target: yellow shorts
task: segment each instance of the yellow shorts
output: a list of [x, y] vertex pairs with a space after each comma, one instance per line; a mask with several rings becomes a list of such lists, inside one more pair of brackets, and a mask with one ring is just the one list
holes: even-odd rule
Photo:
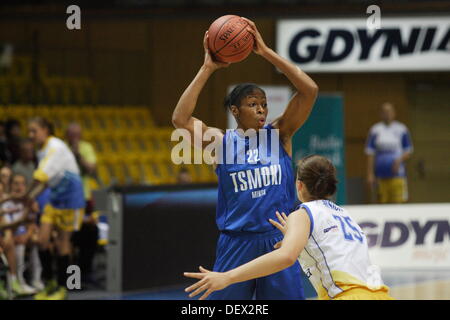
[[383, 290], [377, 291], [371, 291], [367, 289], [361, 288], [355, 288], [342, 292], [332, 299], [334, 300], [395, 300], [394, 298], [390, 296], [387, 292]]
[[54, 208], [52, 205], [48, 204], [44, 208], [44, 212], [40, 218], [41, 223], [46, 223], [51, 224], [64, 231], [71, 232], [80, 230], [84, 215], [84, 208], [76, 209], [62, 209]]
[[406, 179], [403, 177], [397, 177], [393, 178], [387, 178], [383, 179], [379, 178], [378, 181], [378, 195], [380, 203], [403, 203], [407, 201], [408, 195]]

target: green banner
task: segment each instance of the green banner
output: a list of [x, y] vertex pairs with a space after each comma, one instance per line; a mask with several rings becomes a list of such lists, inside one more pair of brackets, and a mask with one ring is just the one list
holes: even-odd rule
[[293, 138], [293, 160], [296, 164], [302, 158], [308, 155], [315, 154], [324, 156], [331, 160], [337, 169], [338, 189], [335, 200], [337, 204], [342, 205], [346, 203], [346, 186], [344, 138], [343, 98], [339, 95], [320, 95], [317, 99], [313, 109], [308, 119], [305, 123], [296, 133]]

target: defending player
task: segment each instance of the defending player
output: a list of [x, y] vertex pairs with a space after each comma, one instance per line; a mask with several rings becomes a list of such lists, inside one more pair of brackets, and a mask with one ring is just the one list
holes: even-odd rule
[[329, 160], [320, 156], [310, 156], [301, 160], [298, 166], [296, 187], [299, 198], [303, 203], [289, 216], [277, 214], [280, 223], [270, 220], [271, 223], [284, 233], [283, 243], [276, 245], [279, 249], [258, 258], [235, 269], [222, 273], [212, 272], [200, 267], [201, 273], [185, 273], [185, 276], [200, 279], [197, 283], [187, 288], [186, 292], [191, 292], [190, 297], [206, 291], [199, 299], [205, 299], [210, 294], [217, 290], [221, 290], [232, 284], [269, 275], [292, 265], [298, 258], [303, 269], [317, 292], [319, 299], [352, 300], [387, 300], [392, 299], [388, 294], [388, 288], [382, 283], [380, 275], [372, 265], [369, 258], [367, 240], [361, 228], [352, 220], [347, 211], [327, 199], [335, 193], [337, 181], [335, 176], [336, 170]]
[[[222, 130], [210, 127], [192, 116], [200, 93], [212, 73], [220, 68], [227, 67], [228, 64], [213, 61], [207, 46], [207, 32], [204, 38], [205, 60], [198, 73], [181, 97], [174, 111], [172, 120], [175, 127], [189, 130], [193, 140], [202, 140], [203, 133], [207, 130], [215, 133], [216, 139], [221, 140], [224, 151], [234, 160], [241, 157], [245, 160], [243, 164], [225, 161], [221, 163], [216, 157], [216, 171], [219, 182], [217, 214], [217, 223], [220, 233], [216, 254], [215, 271], [227, 271], [273, 250], [273, 246], [282, 239], [282, 233], [271, 225], [267, 219], [274, 218], [275, 209], [291, 212], [295, 204], [294, 175], [291, 162], [292, 152], [291, 138], [307, 119], [317, 96], [318, 88], [315, 82], [302, 71], [267, 47], [253, 22], [246, 19], [249, 24], [248, 31], [254, 35], [255, 41], [254, 52], [264, 58], [283, 73], [290, 81], [296, 90], [284, 113], [272, 123], [265, 125], [268, 112], [266, 97], [264, 91], [254, 84], [240, 84], [225, 98], [225, 104], [233, 114], [240, 129], [244, 131], [251, 130], [267, 129], [269, 136], [266, 141], [271, 141], [271, 135], [279, 135], [276, 142], [279, 152], [274, 165], [268, 155], [269, 144], [259, 140], [256, 146], [252, 146], [247, 138], [238, 130], [229, 130], [224, 134]], [[279, 269], [277, 273], [267, 277], [235, 284], [210, 296], [211, 299], [285, 299], [305, 299], [301, 285], [299, 264], [297, 263], [285, 270]], [[196, 122], [201, 124], [200, 132], [194, 130]], [[233, 148], [240, 144], [242, 148]]]

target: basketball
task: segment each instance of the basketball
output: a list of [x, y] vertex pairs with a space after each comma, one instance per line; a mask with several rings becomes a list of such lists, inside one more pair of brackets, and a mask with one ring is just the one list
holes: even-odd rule
[[241, 18], [235, 15], [225, 15], [215, 20], [210, 26], [208, 32], [209, 37], [208, 44], [210, 51], [216, 60], [223, 62], [233, 63], [238, 62], [243, 60], [252, 52], [253, 48], [254, 39], [252, 34], [246, 30], [248, 23]]

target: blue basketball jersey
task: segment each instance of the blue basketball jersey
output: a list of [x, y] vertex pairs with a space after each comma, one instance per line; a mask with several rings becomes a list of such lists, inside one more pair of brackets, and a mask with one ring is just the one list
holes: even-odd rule
[[220, 231], [247, 232], [256, 232], [260, 233], [270, 231], [275, 229], [267, 219], [271, 218], [276, 220], [275, 211], [290, 213], [294, 208], [296, 199], [295, 182], [291, 158], [284, 149], [276, 132], [271, 125], [266, 125], [266, 137], [257, 134], [257, 138], [252, 141], [237, 130], [228, 130], [223, 138], [223, 161], [216, 166], [216, 173], [219, 181], [218, 194], [218, 201], [216, 213], [216, 221]]

